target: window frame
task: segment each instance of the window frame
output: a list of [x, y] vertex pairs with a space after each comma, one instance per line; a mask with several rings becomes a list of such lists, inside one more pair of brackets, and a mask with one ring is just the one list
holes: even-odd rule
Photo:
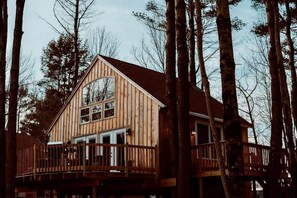
[[[95, 121], [102, 120], [103, 118], [103, 109], [102, 105], [103, 107], [102, 103], [98, 103], [98, 104], [93, 105], [89, 108], [91, 108], [91, 121]], [[94, 112], [94, 109], [96, 106], [99, 106], [99, 108], [101, 110]], [[97, 115], [95, 114], [100, 114], [100, 118], [96, 119], [94, 119], [94, 115]]]
[[[85, 85], [81, 90], [81, 95], [80, 93], [81, 100], [80, 115], [79, 113], [80, 119], [80, 125], [86, 124], [112, 118], [115, 117], [116, 113], [116, 80], [115, 76], [107, 76], [105, 77], [101, 77]], [[88, 104], [84, 104], [84, 91], [83, 93], [84, 88], [93, 83], [101, 79], [108, 79], [106, 78], [113, 79], [113, 93], [111, 97], [103, 97], [104, 99], [94, 102], [92, 101], [92, 97], [93, 97], [91, 93], [89, 94], [90, 100], [89, 98], [90, 102]], [[111, 116], [106, 117], [105, 114], [106, 110], [105, 109], [105, 104], [111, 102], [113, 102], [114, 103], [113, 108], [113, 115]], [[81, 110], [89, 109], [89, 113], [88, 115], [89, 121], [87, 122], [82, 122]], [[101, 106], [101, 111], [99, 111], [94, 113], [93, 111], [95, 106], [96, 106], [99, 105]], [[93, 119], [93, 117], [96, 113], [100, 113], [101, 115], [99, 119]], [[86, 117], [87, 117], [87, 115], [83, 116]], [[111, 109], [106, 109], [109, 110]]]
[[[199, 141], [198, 139], [199, 137], [198, 124], [202, 125], [206, 125], [208, 129], [207, 131], [208, 141], [207, 143], [214, 143], [212, 135], [212, 133], [210, 125], [206, 122], [202, 122], [196, 121], [195, 124], [196, 137], [197, 136], [195, 139], [195, 144], [198, 145], [198, 141]], [[223, 132], [223, 128], [220, 124], [219, 126], [216, 126], [217, 131], [219, 128], [220, 130], [220, 142], [225, 140], [224, 134]]]
[[[80, 111], [80, 122], [81, 124], [85, 124], [90, 122], [90, 109], [85, 107], [83, 108], [81, 108]], [[88, 112], [89, 113], [82, 115], [82, 111], [85, 111], [83, 110], [88, 110]], [[88, 121], [82, 122], [82, 119], [86, 117], [88, 117]]]
[[[116, 104], [115, 100], [112, 100], [104, 102], [103, 114], [103, 118], [107, 119], [108, 118], [116, 116], [115, 115]], [[109, 110], [113, 110], [113, 115], [111, 116], [106, 117], [106, 111], [108, 111]], [[113, 104], [113, 108], [106, 109], [106, 104], [109, 103], [113, 103], [111, 102], [115, 103]]]
[[[116, 81], [114, 76], [107, 76], [105, 77], [101, 77], [94, 80], [88, 83], [84, 86], [82, 87], [81, 96], [81, 107], [83, 107], [93, 105], [99, 103], [101, 103], [110, 99], [111, 99], [115, 98], [116, 92]], [[89, 92], [91, 93], [88, 93], [84, 94], [84, 90], [88, 88], [88, 86], [91, 86], [98, 82], [98, 84], [100, 80], [104, 80], [105, 79], [113, 79], [113, 95], [110, 97], [103, 97], [103, 99], [98, 99], [100, 100], [93, 101], [93, 97], [95, 97], [92, 93], [91, 91], [97, 91], [99, 90], [94, 90], [90, 89]], [[84, 95], [89, 95], [89, 102], [85, 104], [84, 101]], [[107, 94], [108, 92], [105, 94]]]

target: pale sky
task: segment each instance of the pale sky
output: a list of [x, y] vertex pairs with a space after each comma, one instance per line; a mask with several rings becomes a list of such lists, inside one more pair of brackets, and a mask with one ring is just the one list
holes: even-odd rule
[[[98, 26], [103, 27], [104, 25], [106, 29], [117, 36], [121, 42], [119, 52], [119, 58], [131, 62], [135, 62], [134, 58], [130, 52], [133, 45], [138, 45], [145, 34], [145, 28], [143, 24], [136, 20], [136, 18], [132, 15], [132, 11], [144, 11], [146, 1], [138, 0], [129, 0], [129, 4], [126, 0], [97, 0], [95, 4], [94, 10], [103, 13], [95, 18], [90, 28], [95, 28]], [[52, 24], [56, 24], [56, 21], [53, 15], [52, 9], [53, 9], [54, 0], [26, 0], [25, 5], [23, 25], [22, 50], [24, 54], [30, 54], [35, 61], [35, 72], [40, 73], [40, 58], [43, 50], [52, 39], [57, 39], [58, 35], [51, 26], [46, 23], [41, 17], [45, 19]], [[10, 0], [8, 6], [9, 26], [8, 52], [11, 48], [14, 22], [15, 0]]]
[[[121, 42], [119, 53], [119, 58], [130, 62], [137, 63], [134, 58], [131, 52], [132, 45], [138, 46], [146, 33], [146, 30], [143, 24], [136, 19], [132, 14], [133, 11], [144, 11], [145, 3], [149, 0], [97, 0], [94, 9], [104, 13], [96, 17], [90, 28], [94, 28], [98, 26], [104, 27], [109, 31], [116, 35]], [[53, 6], [54, 0], [26, 0], [25, 5], [23, 27], [24, 33], [22, 39], [22, 50], [25, 55], [30, 55], [31, 53], [32, 58], [35, 62], [34, 70], [37, 76], [40, 75], [40, 58], [43, 50], [52, 39], [57, 39], [58, 35], [51, 26], [46, 23], [41, 17], [45, 19], [52, 24], [56, 24], [56, 21], [53, 15]], [[249, 20], [253, 15], [253, 11], [244, 3], [240, 3], [239, 8], [231, 8], [231, 15], [237, 15], [251, 26], [252, 24], [251, 20]], [[8, 51], [11, 50], [12, 37], [13, 33], [14, 20], [15, 0], [10, 0], [8, 13], [9, 17], [9, 30], [8, 34], [9, 38], [8, 45]], [[247, 31], [242, 31], [240, 37], [235, 36], [234, 41], [240, 43], [246, 38], [243, 34]], [[163, 3], [166, 0], [156, 0], [154, 1]]]

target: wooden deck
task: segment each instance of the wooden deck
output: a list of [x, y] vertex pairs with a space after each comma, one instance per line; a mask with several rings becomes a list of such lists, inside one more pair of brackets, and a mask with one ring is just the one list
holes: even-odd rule
[[[269, 162], [269, 157], [270, 147], [266, 146], [249, 143], [243, 143], [244, 170], [244, 176], [251, 177], [265, 177], [267, 169]], [[219, 176], [219, 167], [216, 158], [215, 146], [213, 142], [208, 144], [203, 144], [192, 147], [192, 165], [194, 174], [199, 177], [215, 176]], [[288, 161], [285, 155], [284, 149], [280, 161], [282, 165], [282, 175], [283, 177], [287, 176], [287, 165]], [[225, 160], [225, 165], [227, 169], [227, 165], [226, 156], [227, 156], [226, 149], [226, 143], [221, 141], [221, 148], [223, 157]]]
[[[158, 178], [158, 147], [139, 146], [126, 144], [84, 144], [58, 145], [54, 145], [29, 148], [29, 149], [18, 151], [17, 156], [17, 178], [28, 176], [35, 178], [38, 175], [42, 175], [58, 173], [80, 173], [84, 176], [90, 173], [95, 173], [122, 174], [126, 175], [133, 174], [141, 174], [152, 175]], [[194, 177], [219, 176], [218, 166], [214, 144], [210, 143], [208, 144], [203, 144], [192, 147], [192, 168]], [[269, 147], [265, 146], [248, 143], [243, 143], [244, 167], [244, 175], [252, 177], [265, 177], [265, 175], [269, 161]], [[281, 162], [283, 166], [283, 174], [286, 174], [286, 165], [287, 163], [285, 155], [282, 155]], [[225, 141], [221, 145], [223, 156], [226, 159]]]

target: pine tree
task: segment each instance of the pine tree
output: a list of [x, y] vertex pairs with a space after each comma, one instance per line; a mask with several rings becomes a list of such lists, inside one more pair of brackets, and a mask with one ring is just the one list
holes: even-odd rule
[[[73, 37], [68, 35], [61, 35], [57, 41], [53, 40], [49, 42], [48, 46], [43, 50], [42, 61], [42, 67], [41, 69], [45, 76], [37, 83], [41, 90], [44, 92], [42, 96], [38, 93], [31, 93], [31, 107], [29, 108], [29, 112], [21, 122], [21, 132], [28, 133], [37, 137], [42, 141], [47, 141], [45, 134], [46, 131], [59, 110], [65, 102], [73, 89], [73, 83], [75, 72], [73, 46]], [[88, 56], [87, 46], [85, 45], [79, 46], [80, 55], [79, 76], [80, 79], [88, 66], [88, 62], [90, 59]]]

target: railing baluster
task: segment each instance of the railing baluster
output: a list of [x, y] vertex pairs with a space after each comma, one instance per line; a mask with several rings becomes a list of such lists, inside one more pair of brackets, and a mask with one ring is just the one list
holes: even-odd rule
[[128, 143], [126, 143], [125, 146], [125, 153], [124, 151], [125, 157], [125, 161], [126, 165], [125, 168], [126, 176], [130, 175], [129, 174], [129, 167], [130, 169], [129, 165], [129, 161], [127, 160], [129, 160]]
[[36, 179], [36, 144], [34, 144], [33, 151], [33, 166], [34, 180]]
[[83, 168], [82, 166], [83, 170], [83, 176], [86, 176], [86, 143], [87, 142], [83, 141], [83, 155], [82, 156], [83, 158], [82, 161], [83, 159], [82, 164]]

